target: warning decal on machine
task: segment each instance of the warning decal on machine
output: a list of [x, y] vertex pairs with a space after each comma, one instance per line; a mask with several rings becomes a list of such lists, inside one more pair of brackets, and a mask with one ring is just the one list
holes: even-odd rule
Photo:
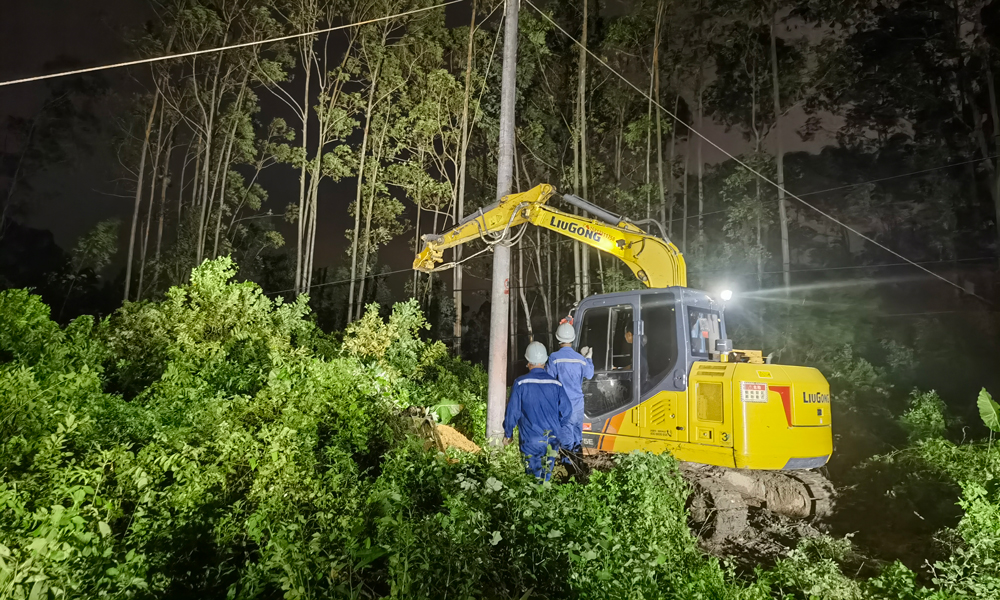
[[768, 400], [768, 387], [766, 383], [758, 382], [747, 382], [745, 381], [741, 383], [741, 397], [743, 402], [766, 403]]

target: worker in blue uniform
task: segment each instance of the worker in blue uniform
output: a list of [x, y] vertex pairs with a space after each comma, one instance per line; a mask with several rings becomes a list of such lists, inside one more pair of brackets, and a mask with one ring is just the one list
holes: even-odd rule
[[572, 405], [561, 383], [544, 370], [548, 356], [544, 345], [539, 342], [532, 342], [524, 353], [528, 363], [529, 372], [514, 381], [504, 420], [505, 445], [511, 443], [515, 426], [519, 431], [519, 447], [526, 460], [526, 471], [548, 482], [555, 465], [555, 458], [561, 447], [560, 435], [572, 416]]
[[592, 349], [585, 347], [578, 352], [571, 348], [576, 336], [572, 323], [563, 323], [556, 329], [556, 338], [560, 343], [560, 348], [549, 356], [547, 368], [547, 372], [560, 381], [572, 405], [572, 417], [560, 436], [564, 445], [564, 449], [571, 453], [578, 453], [582, 451], [582, 429], [584, 417], [584, 404], [583, 381], [594, 377], [594, 365], [592, 359]]

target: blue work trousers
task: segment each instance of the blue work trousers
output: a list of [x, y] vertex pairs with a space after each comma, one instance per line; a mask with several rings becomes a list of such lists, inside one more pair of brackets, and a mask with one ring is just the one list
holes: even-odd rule
[[[559, 453], [560, 445], [558, 438], [554, 436], [531, 436], [532, 439], [525, 440], [522, 436], [519, 447], [526, 463], [526, 472], [548, 482], [555, 467], [555, 455]], [[553, 456], [548, 456], [550, 446]]]

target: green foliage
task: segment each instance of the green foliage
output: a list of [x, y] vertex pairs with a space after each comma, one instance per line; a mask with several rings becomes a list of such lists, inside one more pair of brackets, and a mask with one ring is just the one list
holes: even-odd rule
[[[959, 503], [966, 513], [955, 530], [959, 539], [953, 555], [946, 561], [934, 563], [934, 583], [955, 594], [975, 598], [996, 597], [1000, 592], [1000, 573], [997, 566], [1000, 562], [1000, 538], [996, 534], [1000, 529], [1000, 495], [993, 484], [991, 492], [981, 483], [970, 481], [963, 484], [963, 495]], [[990, 475], [995, 478], [998, 471], [993, 471]]]
[[991, 395], [984, 388], [980, 392], [977, 401], [980, 416], [984, 424], [993, 432], [1000, 432], [1000, 406], [993, 400]]
[[429, 328], [416, 300], [412, 299], [406, 302], [396, 304], [387, 323], [382, 321], [377, 303], [369, 305], [362, 319], [351, 323], [345, 331], [344, 348], [347, 353], [363, 361], [374, 361], [380, 366], [391, 371], [394, 378], [403, 374], [419, 376], [423, 368], [441, 358], [445, 353], [444, 345], [439, 342], [429, 344], [420, 339], [419, 332]]
[[911, 442], [934, 438], [944, 437], [947, 427], [945, 412], [945, 404], [935, 391], [924, 393], [914, 390], [910, 399], [909, 409], [898, 419], [906, 431]]
[[118, 234], [121, 223], [119, 219], [110, 219], [98, 223], [95, 228], [80, 238], [71, 253], [71, 263], [73, 271], [78, 273], [88, 268], [97, 274], [108, 265], [118, 249]]
[[[488, 589], [487, 597], [516, 598], [530, 588], [532, 596], [596, 598], [692, 597], [724, 591], [727, 586], [716, 566], [699, 555], [684, 517], [685, 488], [670, 457], [636, 454], [619, 458], [619, 467], [606, 474], [594, 474], [588, 486], [539, 484], [524, 474], [515, 450], [510, 447], [498, 462], [486, 457], [456, 465], [413, 449], [387, 462], [376, 497], [382, 514], [378, 536], [388, 555], [388, 575], [392, 597], [433, 597], [444, 581], [455, 597], [473, 597]], [[449, 559], [461, 555], [461, 562]]]
[[838, 563], [850, 551], [851, 543], [847, 540], [839, 540], [827, 537], [821, 537], [814, 539], [805, 539], [770, 571], [763, 577], [771, 586], [785, 594], [794, 590], [800, 590], [806, 598], [822, 598], [832, 600], [853, 600], [862, 598], [860, 584], [844, 576]]
[[616, 467], [583, 483], [541, 484], [526, 474], [517, 448], [446, 456], [406, 437], [400, 408], [428, 406], [482, 445], [484, 439], [486, 375], [481, 369], [447, 355], [441, 344], [420, 338], [428, 325], [413, 301], [396, 305], [386, 320], [372, 306], [338, 344], [314, 329], [303, 298], [291, 304], [267, 298], [254, 284], [231, 282], [237, 268], [227, 258], [195, 268], [189, 285], [170, 289], [163, 301], [128, 304], [96, 328], [88, 317], [59, 328], [40, 299], [20, 289], [0, 293], [0, 593], [0, 598], [62, 597], [217, 598], [441, 597], [442, 589], [459, 598], [699, 598], [906, 598], [987, 597], [996, 592], [1000, 504], [995, 485], [1000, 459], [988, 445], [955, 445], [937, 437], [936, 394], [914, 394], [908, 419], [922, 435], [910, 451], [893, 458], [962, 481], [964, 515], [950, 534], [953, 554], [934, 564], [935, 590], [920, 587], [913, 572], [894, 564], [873, 579], [856, 581], [845, 575], [841, 564], [852, 557], [848, 540], [810, 539], [751, 584], [738, 581], [700, 551], [686, 521], [687, 489], [672, 457], [637, 453], [616, 457]]

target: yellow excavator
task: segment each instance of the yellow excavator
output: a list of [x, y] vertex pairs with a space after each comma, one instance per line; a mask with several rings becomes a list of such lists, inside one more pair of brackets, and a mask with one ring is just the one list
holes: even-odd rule
[[[496, 204], [473, 213], [448, 232], [423, 236], [424, 246], [413, 266], [424, 273], [442, 269], [443, 251], [473, 240], [486, 240], [530, 222], [620, 258], [649, 289], [589, 296], [576, 304], [569, 316], [577, 332], [575, 347], [592, 347], [595, 376], [584, 384], [585, 408], [583, 442], [585, 453], [642, 451], [672, 453], [697, 491], [692, 513], [715, 523], [717, 539], [735, 535], [745, 526], [749, 508], [762, 507], [790, 517], [805, 518], [825, 515], [831, 507], [832, 490], [827, 480], [814, 471], [826, 464], [832, 453], [829, 382], [814, 368], [765, 363], [761, 351], [734, 350], [726, 335], [725, 306], [729, 293], [711, 294], [688, 288], [686, 265], [681, 251], [662, 234], [654, 237], [633, 223], [571, 194], [561, 195], [545, 183], [523, 193], [508, 195]], [[557, 198], [590, 214], [590, 218], [558, 210], [547, 203]], [[719, 511], [735, 511], [720, 519]]]

